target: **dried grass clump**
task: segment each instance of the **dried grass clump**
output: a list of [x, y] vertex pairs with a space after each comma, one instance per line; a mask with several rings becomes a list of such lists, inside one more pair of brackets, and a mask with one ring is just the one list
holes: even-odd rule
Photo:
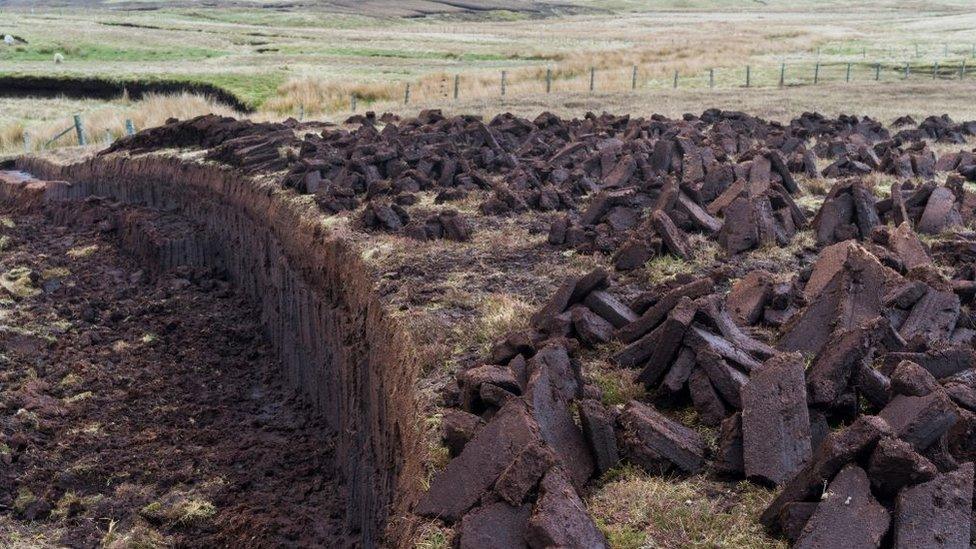
[[[136, 101], [124, 100], [82, 114], [83, 127], [89, 144], [98, 144], [121, 137], [125, 132], [125, 120], [132, 120], [137, 129], [161, 125], [169, 118], [185, 119], [211, 113], [228, 116], [240, 116], [235, 111], [207, 97], [183, 92], [178, 94], [149, 94]], [[46, 143], [74, 123], [69, 111], [63, 118], [26, 125], [21, 121], [16, 121], [0, 126], [0, 151], [19, 153], [26, 150], [35, 151], [42, 150]], [[78, 144], [73, 129], [50, 145], [53, 147]], [[29, 150], [25, 145], [25, 134], [29, 134]]]

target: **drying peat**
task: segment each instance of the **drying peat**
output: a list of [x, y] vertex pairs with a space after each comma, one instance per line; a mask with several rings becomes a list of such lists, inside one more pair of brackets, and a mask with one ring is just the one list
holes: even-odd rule
[[[454, 357], [460, 365], [449, 380], [431, 380], [438, 396], [421, 406], [442, 417], [437, 435], [453, 457], [413, 499], [409, 511], [452, 528], [459, 547], [601, 547], [608, 541], [583, 504], [596, 479], [623, 462], [655, 474], [753, 481], [777, 492], [758, 520], [769, 532], [802, 547], [964, 547], [970, 544], [976, 438], [976, 319], [972, 310], [976, 289], [976, 235], [973, 228], [976, 124], [932, 116], [919, 123], [904, 117], [890, 126], [869, 118], [806, 113], [786, 124], [715, 109], [677, 119], [597, 115], [567, 121], [546, 112], [532, 121], [503, 113], [490, 121], [429, 110], [411, 118], [366, 113], [337, 126], [303, 123], [259, 124], [213, 116], [177, 121], [124, 138], [99, 154], [102, 159], [175, 151], [265, 182], [349, 223], [357, 244], [383, 241], [418, 250], [436, 246], [442, 255], [491, 234], [504, 219], [524, 224], [538, 237], [538, 257], [583, 257], [596, 267], [549, 278], [521, 330], [496, 335], [487, 352]], [[644, 390], [643, 397], [609, 403], [584, 364], [596, 357]], [[424, 304], [423, 277], [406, 264], [382, 286], [387, 293], [410, 283], [412, 305]], [[650, 268], [663, 263], [682, 266], [669, 277], [649, 277]], [[506, 276], [517, 281], [532, 258], [512, 263]]]

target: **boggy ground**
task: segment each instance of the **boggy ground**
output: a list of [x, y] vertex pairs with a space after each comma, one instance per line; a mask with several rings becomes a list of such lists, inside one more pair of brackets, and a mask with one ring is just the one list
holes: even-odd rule
[[153, 280], [115, 246], [108, 227], [60, 227], [37, 215], [6, 215], [0, 233], [2, 284], [0, 347], [0, 545], [7, 547], [167, 547], [351, 546], [341, 533], [343, 492], [332, 471], [331, 442], [322, 425], [293, 396], [274, 382], [277, 364], [254, 313], [227, 283], [209, 273], [170, 273]]

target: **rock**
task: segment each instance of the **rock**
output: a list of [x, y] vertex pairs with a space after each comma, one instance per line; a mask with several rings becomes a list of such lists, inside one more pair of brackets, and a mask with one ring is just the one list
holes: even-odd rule
[[592, 347], [600, 344], [609, 342], [613, 336], [614, 328], [610, 323], [583, 305], [572, 308], [572, 318], [575, 331], [581, 341], [586, 345]]
[[868, 473], [875, 490], [882, 496], [890, 498], [895, 496], [903, 487], [927, 481], [934, 477], [938, 471], [932, 463], [914, 450], [910, 444], [899, 439], [889, 437], [881, 440], [872, 454], [869, 462]]
[[871, 493], [868, 478], [862, 468], [852, 465], [842, 470], [830, 483], [827, 491], [803, 530], [794, 547], [799, 549], [854, 548], [878, 548], [890, 525], [890, 516], [887, 510], [875, 500]]
[[455, 410], [451, 409], [444, 412], [441, 422], [442, 437], [452, 456], [456, 456], [460, 454], [467, 442], [473, 438], [478, 429], [482, 425], [482, 421], [479, 416], [460, 410]]
[[615, 430], [615, 418], [613, 413], [599, 402], [591, 399], [585, 399], [578, 402], [579, 415], [583, 433], [594, 457], [597, 475], [601, 475], [618, 463], [619, 459]]
[[458, 531], [459, 549], [516, 549], [529, 547], [524, 540], [524, 535], [532, 508], [529, 504], [516, 507], [500, 502], [496, 502], [477, 508], [466, 515], [461, 522]]
[[939, 383], [932, 374], [920, 366], [910, 361], [902, 361], [895, 369], [891, 376], [891, 389], [893, 394], [897, 395], [916, 396], [921, 397], [940, 389]]
[[618, 434], [618, 442], [624, 453], [632, 462], [652, 473], [666, 473], [674, 469], [690, 474], [697, 474], [704, 465], [705, 446], [698, 433], [664, 416], [652, 408], [636, 401], [631, 401], [624, 408], [619, 418], [620, 430]]
[[698, 413], [702, 423], [711, 426], [718, 426], [728, 414], [728, 410], [724, 403], [715, 390], [707, 374], [700, 368], [695, 368], [688, 379], [689, 392], [694, 406]]
[[749, 272], [746, 276], [736, 282], [732, 287], [726, 299], [726, 306], [736, 321], [744, 325], [752, 325], [758, 322], [772, 294], [775, 283], [772, 273], [762, 270], [755, 270]]
[[860, 456], [865, 456], [872, 452], [880, 439], [885, 436], [893, 436], [893, 431], [881, 417], [862, 415], [847, 427], [839, 431], [831, 432], [814, 451], [811, 458], [783, 488], [774, 500], [769, 504], [760, 517], [760, 521], [768, 528], [773, 528], [781, 512], [787, 503], [813, 500], [821, 493], [824, 481], [828, 481], [846, 465]]
[[605, 291], [599, 290], [591, 291], [584, 301], [584, 304], [601, 317], [613, 325], [614, 328], [619, 328], [638, 319], [637, 315], [627, 306]]
[[789, 479], [811, 456], [810, 420], [807, 407], [803, 357], [797, 353], [780, 355], [767, 360], [761, 367], [751, 372], [748, 383], [741, 389], [743, 441], [745, 472], [748, 477], [779, 485]]
[[483, 494], [489, 490], [499, 476], [514, 460], [523, 449], [541, 439], [538, 428], [525, 403], [520, 399], [513, 399], [506, 403], [485, 427], [481, 429], [465, 447], [459, 456], [448, 463], [447, 467], [433, 478], [429, 490], [420, 500], [414, 510], [418, 515], [441, 519], [449, 523], [457, 521], [480, 500]]
[[909, 443], [918, 450], [925, 450], [945, 433], [954, 424], [958, 417], [953, 404], [947, 395], [940, 390], [921, 397], [900, 395], [895, 397], [879, 414], [891, 427], [899, 438]]
[[893, 546], [897, 548], [917, 548], [926, 547], [965, 548], [970, 546], [974, 470], [971, 462], [960, 466], [958, 470], [941, 475], [925, 483], [904, 489], [898, 496], [894, 516], [894, 535]]
[[553, 467], [545, 476], [540, 484], [540, 495], [533, 509], [525, 535], [525, 540], [532, 549], [552, 548], [556, 547], [603, 548], [608, 546], [605, 538], [586, 511], [585, 507], [563, 471], [558, 467]]

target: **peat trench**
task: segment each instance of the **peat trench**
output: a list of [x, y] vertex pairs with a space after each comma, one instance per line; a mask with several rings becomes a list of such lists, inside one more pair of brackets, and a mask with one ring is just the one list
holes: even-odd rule
[[[44, 285], [43, 273], [81, 270], [86, 276], [71, 286], [69, 306], [54, 303], [62, 290], [41, 294], [43, 304], [92, 329], [58, 334], [45, 351], [26, 349], [35, 360], [62, 364], [19, 386], [24, 393], [12, 402], [13, 425], [2, 433], [12, 462], [31, 471], [20, 475], [16, 466], [2, 480], [9, 495], [0, 507], [23, 521], [71, 518], [68, 537], [54, 542], [90, 546], [126, 535], [144, 541], [158, 535], [181, 546], [377, 546], [385, 533], [387, 513], [396, 512], [398, 495], [412, 492], [397, 485], [403, 471], [410, 470], [414, 432], [411, 362], [399, 333], [377, 305], [361, 269], [342, 241], [326, 239], [318, 230], [298, 230], [309, 216], [255, 183], [212, 168], [194, 170], [158, 157], [115, 164], [73, 165], [79, 172], [52, 177], [57, 167], [37, 165], [50, 182], [35, 179], [23, 172], [0, 172], [0, 195], [20, 238], [35, 257], [26, 281]], [[66, 404], [72, 397], [61, 383], [72, 361], [97, 364], [104, 353], [122, 353], [90, 388], [91, 403], [107, 401], [96, 415], [83, 416]], [[111, 250], [78, 266], [50, 267], [43, 258], [65, 256], [67, 250], [46, 251], [42, 243], [74, 249], [83, 244]], [[42, 456], [62, 447], [61, 431], [76, 437], [103, 424], [123, 438], [72, 443], [74, 451], [46, 460]], [[81, 455], [95, 470], [92, 478], [73, 478]], [[36, 433], [17, 431], [28, 418], [35, 422]], [[289, 242], [289, 236], [314, 237], [314, 242]], [[119, 325], [137, 324], [116, 340]], [[114, 243], [127, 254], [125, 260], [113, 250]], [[155, 360], [158, 353], [173, 353], [167, 360]], [[69, 516], [63, 508], [77, 498]]]
[[0, 390], [4, 411], [0, 429], [4, 450], [0, 481], [0, 523], [0, 545], [29, 540], [29, 547], [169, 546], [190, 547], [356, 547], [344, 523], [344, 495], [334, 463], [334, 438], [321, 418], [276, 376], [280, 366], [251, 306], [217, 270], [199, 267], [158, 270], [158, 263], [140, 261], [122, 249], [137, 243], [160, 243], [155, 227], [175, 237], [193, 226], [172, 214], [163, 219], [144, 210], [94, 200], [38, 214], [4, 211], [2, 266], [6, 299], [0, 343], [5, 359]]
[[111, 100], [119, 98], [125, 94], [132, 99], [138, 99], [149, 94], [162, 94], [185, 93], [205, 95], [240, 112], [253, 112], [253, 107], [228, 90], [212, 84], [174, 80], [119, 80], [97, 77], [75, 77], [7, 74], [0, 76], [0, 97], [45, 97], [49, 98], [66, 97], [82, 99], [96, 99]]

